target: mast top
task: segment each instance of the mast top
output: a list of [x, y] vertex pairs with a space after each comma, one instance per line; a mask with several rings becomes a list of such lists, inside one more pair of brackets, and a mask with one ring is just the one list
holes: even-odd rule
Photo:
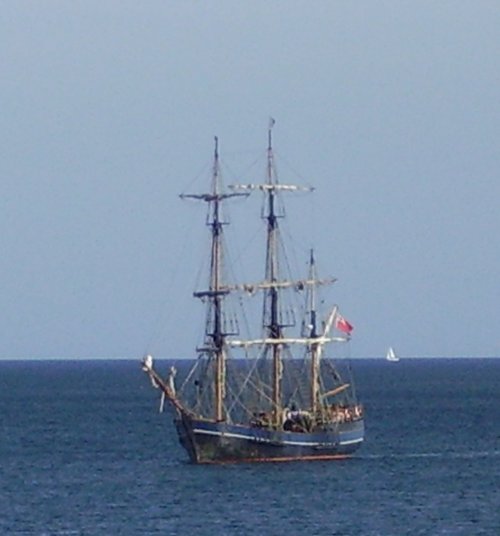
[[268, 134], [268, 151], [272, 151], [272, 129], [275, 123], [276, 122], [274, 118], [270, 117], [269, 119]]
[[314, 250], [312, 247], [310, 250], [310, 266], [313, 267], [315, 266], [315, 263]]
[[296, 192], [311, 192], [315, 190], [315, 187], [302, 186], [298, 186], [290, 184], [279, 184], [274, 167], [274, 159], [272, 143], [272, 131], [276, 122], [274, 118], [270, 116], [268, 127], [267, 167], [267, 174], [266, 181], [262, 184], [256, 184], [252, 183], [248, 184], [233, 184], [228, 186], [232, 191], [241, 190], [245, 190], [249, 191], [254, 190], [259, 190], [272, 197], [273, 197], [278, 190]]
[[239, 192], [224, 193], [221, 182], [219, 163], [219, 140], [218, 136], [214, 136], [214, 155], [212, 175], [212, 187], [210, 193], [196, 194], [187, 194], [183, 193], [178, 196], [182, 199], [195, 199], [204, 201], [210, 203], [218, 203], [228, 198], [246, 196], [250, 193], [237, 193]]

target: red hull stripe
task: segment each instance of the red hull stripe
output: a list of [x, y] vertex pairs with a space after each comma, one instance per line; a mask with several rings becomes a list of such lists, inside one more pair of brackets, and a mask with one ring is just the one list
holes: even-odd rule
[[351, 455], [339, 454], [333, 455], [305, 456], [298, 456], [271, 457], [265, 458], [243, 458], [224, 460], [205, 460], [197, 462], [200, 464], [220, 464], [243, 463], [280, 462], [307, 461], [343, 460], [351, 458]]

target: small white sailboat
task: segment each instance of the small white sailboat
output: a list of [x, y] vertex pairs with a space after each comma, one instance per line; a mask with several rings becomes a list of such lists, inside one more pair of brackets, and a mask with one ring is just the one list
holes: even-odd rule
[[398, 362], [400, 359], [396, 354], [394, 351], [395, 350], [391, 347], [389, 347], [389, 348], [386, 355], [386, 360], [392, 362]]

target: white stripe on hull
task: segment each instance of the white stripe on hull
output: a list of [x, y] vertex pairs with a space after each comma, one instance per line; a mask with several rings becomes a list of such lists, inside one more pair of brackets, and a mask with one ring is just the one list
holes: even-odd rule
[[[193, 429], [193, 433], [223, 437], [242, 439], [248, 440], [260, 443], [275, 443], [277, 441], [256, 436], [251, 436], [242, 434], [223, 432], [211, 430], [197, 429]], [[329, 443], [301, 441], [279, 441], [279, 443], [283, 445], [302, 446], [318, 446], [325, 447], [330, 446], [347, 445], [362, 442], [364, 438], [358, 438], [351, 440], [341, 441], [338, 443]]]

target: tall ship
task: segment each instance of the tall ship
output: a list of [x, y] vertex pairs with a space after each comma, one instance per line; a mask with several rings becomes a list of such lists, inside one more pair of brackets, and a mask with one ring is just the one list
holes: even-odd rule
[[[318, 277], [314, 252], [307, 247], [307, 268], [301, 279], [290, 274], [281, 230], [285, 216], [283, 198], [288, 195], [313, 189], [278, 182], [272, 140], [273, 121], [269, 126], [264, 181], [260, 184], [232, 185], [226, 190], [222, 183], [218, 141], [216, 137], [210, 187], [208, 194], [182, 194], [182, 198], [199, 200], [207, 204], [208, 212], [206, 221], [210, 238], [209, 268], [206, 287], [193, 293], [206, 307], [205, 326], [192, 368], [181, 379], [173, 366], [167, 375], [160, 374], [149, 354], [143, 358], [142, 367], [155, 387], [161, 390], [161, 408], [165, 401], [172, 407], [178, 439], [191, 461], [197, 464], [251, 462], [280, 462], [300, 460], [330, 460], [348, 458], [360, 447], [364, 438], [363, 408], [357, 400], [349, 361], [337, 358], [335, 348], [348, 346], [353, 327], [341, 314], [337, 305], [325, 306], [320, 294], [336, 279]], [[224, 238], [227, 219], [223, 208], [237, 197], [253, 197], [259, 195], [262, 201], [260, 216], [264, 223], [261, 277], [248, 282], [229, 280]], [[252, 302], [245, 310], [245, 300]], [[256, 264], [253, 257], [247, 266]]]

